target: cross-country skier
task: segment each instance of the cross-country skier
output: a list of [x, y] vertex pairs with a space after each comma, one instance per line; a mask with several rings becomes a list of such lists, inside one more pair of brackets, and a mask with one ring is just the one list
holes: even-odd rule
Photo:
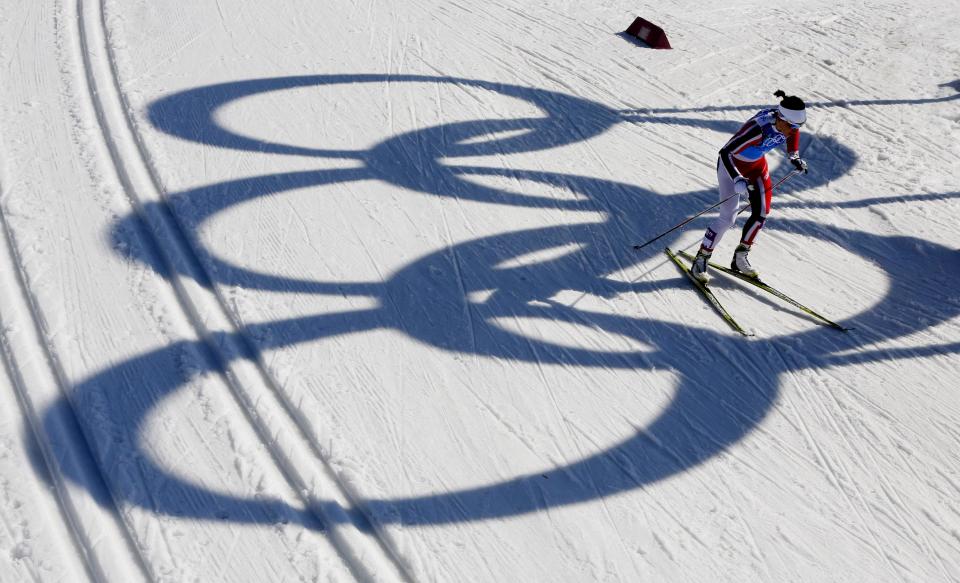
[[806, 121], [805, 104], [801, 99], [778, 90], [774, 95], [781, 98], [779, 106], [762, 110], [748, 120], [720, 151], [717, 168], [720, 200], [728, 199], [720, 207], [719, 215], [705, 232], [701, 245], [690, 271], [699, 281], [708, 282], [707, 262], [726, 231], [735, 224], [741, 197], [749, 195], [751, 213], [742, 230], [740, 243], [735, 251], [731, 267], [751, 277], [758, 277], [758, 272], [749, 263], [748, 254], [770, 211], [772, 188], [765, 154], [780, 145], [785, 145], [790, 161], [798, 171], [807, 173], [807, 164], [799, 155], [800, 128]]

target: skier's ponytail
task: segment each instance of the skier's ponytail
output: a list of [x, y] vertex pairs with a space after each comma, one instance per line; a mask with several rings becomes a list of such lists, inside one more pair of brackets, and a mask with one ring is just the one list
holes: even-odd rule
[[778, 89], [774, 94], [775, 97], [785, 98], [786, 96], [785, 92], [781, 90]]

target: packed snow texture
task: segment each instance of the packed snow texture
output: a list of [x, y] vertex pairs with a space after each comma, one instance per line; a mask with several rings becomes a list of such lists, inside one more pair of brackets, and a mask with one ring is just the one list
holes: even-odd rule
[[[0, 581], [571, 581], [960, 581], [960, 203], [960, 15], [953, 0], [774, 3], [738, 0], [726, 3], [445, 2], [31, 0], [0, 9], [0, 495]], [[752, 338], [732, 332], [662, 252], [663, 246], [694, 251], [711, 213], [637, 252], [639, 244], [716, 202], [716, 152], [752, 113], [775, 104], [776, 89], [803, 97], [809, 108], [800, 146], [811, 172], [783, 184], [750, 258], [766, 281], [853, 330], [841, 333], [755, 288], [717, 274], [711, 286]], [[638, 14], [665, 28], [673, 50], [651, 50], [622, 32]], [[743, 218], [713, 256], [729, 262]], [[790, 169], [781, 153], [769, 155], [774, 181]]]

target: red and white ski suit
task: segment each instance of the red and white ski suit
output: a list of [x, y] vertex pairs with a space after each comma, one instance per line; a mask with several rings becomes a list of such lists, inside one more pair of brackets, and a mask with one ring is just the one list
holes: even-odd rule
[[751, 186], [749, 197], [751, 213], [742, 231], [741, 242], [751, 246], [763, 225], [770, 210], [772, 194], [772, 186], [765, 154], [775, 148], [784, 144], [789, 155], [793, 156], [798, 152], [800, 135], [799, 129], [788, 137], [776, 129], [777, 109], [771, 108], [759, 112], [748, 120], [720, 151], [717, 166], [720, 200], [730, 199], [720, 206], [720, 214], [705, 232], [702, 245], [706, 250], [713, 251], [726, 231], [734, 225], [740, 204], [740, 197], [734, 195], [734, 181], [739, 177], [746, 179]]

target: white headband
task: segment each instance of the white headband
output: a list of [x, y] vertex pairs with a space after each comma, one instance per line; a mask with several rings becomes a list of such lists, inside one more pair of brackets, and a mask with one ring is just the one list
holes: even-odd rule
[[785, 108], [782, 104], [778, 108], [778, 115], [790, 123], [798, 125], [805, 123], [806, 117], [805, 109], [797, 110]]

